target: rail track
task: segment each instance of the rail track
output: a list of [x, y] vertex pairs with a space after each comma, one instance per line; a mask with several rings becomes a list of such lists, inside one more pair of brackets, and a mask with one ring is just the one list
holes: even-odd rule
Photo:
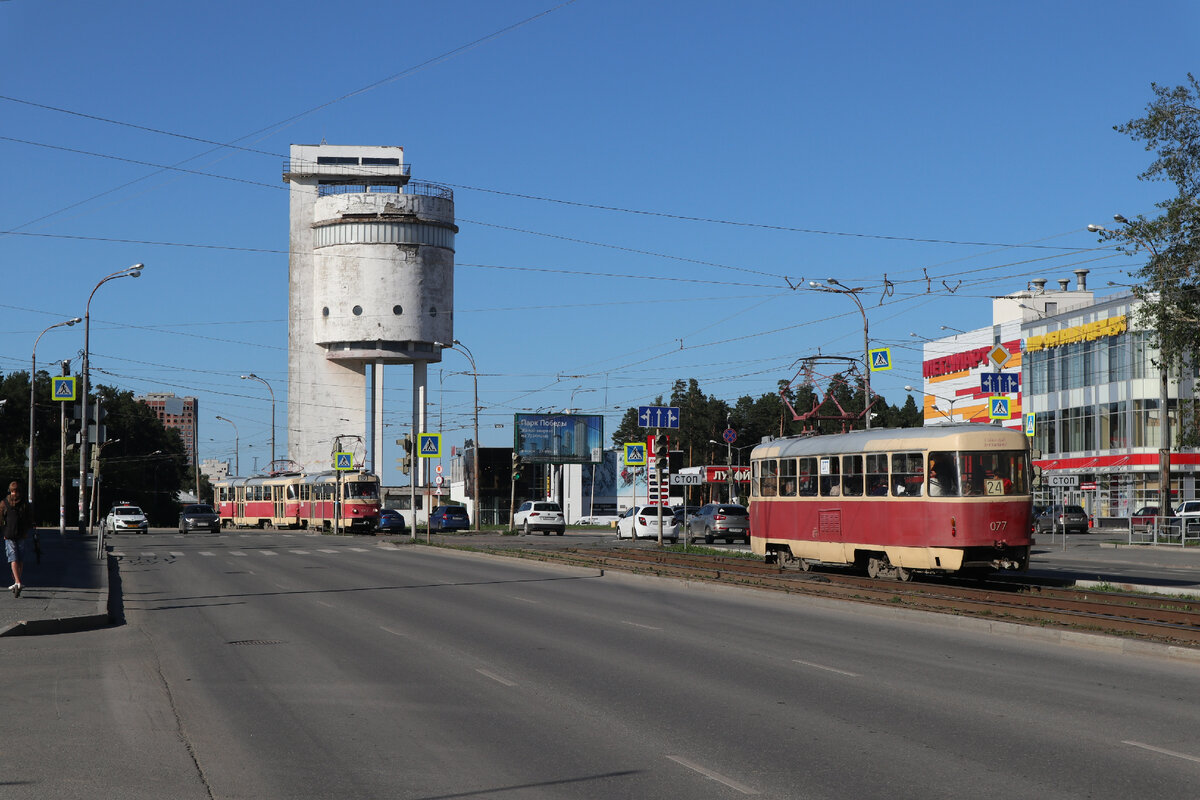
[[498, 549], [493, 552], [539, 560], [693, 580], [732, 584], [850, 601], [1042, 626], [1057, 626], [1086, 632], [1133, 637], [1200, 649], [1200, 600], [1056, 588], [1009, 582], [973, 582], [933, 578], [901, 582], [862, 577], [843, 570], [805, 572], [756, 560], [655, 550], [623, 549], [566, 549], [562, 550]]

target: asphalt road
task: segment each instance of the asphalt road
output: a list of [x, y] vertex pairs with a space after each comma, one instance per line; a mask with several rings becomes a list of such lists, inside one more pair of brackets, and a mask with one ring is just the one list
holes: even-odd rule
[[987, 634], [943, 618], [677, 582], [440, 551], [416, 545], [382, 547], [370, 538], [257, 534], [117, 536], [126, 625], [105, 631], [7, 640], [0, 650], [7, 738], [0, 759], [0, 792], [4, 797], [177, 798], [720, 798], [750, 795], [784, 798], [1193, 798], [1200, 773], [1200, 732], [1195, 712], [1200, 670], [1195, 664], [1044, 642], [1035, 636]]

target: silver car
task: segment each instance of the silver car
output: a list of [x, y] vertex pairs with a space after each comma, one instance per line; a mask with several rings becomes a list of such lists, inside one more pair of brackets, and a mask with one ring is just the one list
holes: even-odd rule
[[748, 544], [750, 537], [750, 520], [748, 510], [743, 505], [728, 503], [710, 503], [703, 506], [688, 519], [688, 543], [702, 536], [706, 544], [712, 544], [717, 537], [730, 544], [737, 538]]

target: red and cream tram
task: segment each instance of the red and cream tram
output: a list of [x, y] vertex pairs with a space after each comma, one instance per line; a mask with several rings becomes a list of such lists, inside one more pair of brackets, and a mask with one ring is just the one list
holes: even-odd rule
[[1031, 544], [1030, 461], [1026, 436], [1020, 431], [980, 424], [961, 424], [926, 428], [862, 430], [843, 434], [779, 439], [756, 446], [751, 455], [751, 543], [752, 551], [779, 563], [797, 560], [803, 570], [816, 563], [860, 566], [870, 575], [908, 579], [912, 571], [942, 573], [1027, 569]]
[[215, 505], [223, 527], [292, 528], [333, 528], [337, 507], [341, 509], [340, 528], [373, 529], [377, 523], [380, 505], [379, 478], [368, 471], [344, 473], [340, 477], [333, 471], [315, 474], [287, 473], [249, 477], [230, 477], [214, 482]]

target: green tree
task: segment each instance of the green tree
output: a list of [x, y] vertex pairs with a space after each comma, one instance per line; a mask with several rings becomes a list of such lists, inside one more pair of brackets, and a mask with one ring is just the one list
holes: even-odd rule
[[[1114, 242], [1118, 250], [1146, 261], [1133, 275], [1138, 282], [1132, 292], [1143, 302], [1135, 316], [1136, 325], [1152, 332], [1152, 344], [1159, 349], [1158, 368], [1179, 372], [1200, 350], [1200, 222], [1200, 82], [1190, 73], [1187, 84], [1173, 87], [1150, 84], [1155, 97], [1148, 103], [1145, 115], [1113, 128], [1145, 144], [1145, 149], [1157, 155], [1148, 168], [1137, 177], [1141, 180], [1170, 182], [1174, 188], [1174, 195], [1156, 204], [1161, 213], [1150, 218], [1140, 215], [1131, 220], [1116, 214], [1117, 228], [1099, 231], [1101, 240]], [[1184, 444], [1200, 444], [1200, 428], [1193, 403], [1189, 413], [1181, 415]]]

